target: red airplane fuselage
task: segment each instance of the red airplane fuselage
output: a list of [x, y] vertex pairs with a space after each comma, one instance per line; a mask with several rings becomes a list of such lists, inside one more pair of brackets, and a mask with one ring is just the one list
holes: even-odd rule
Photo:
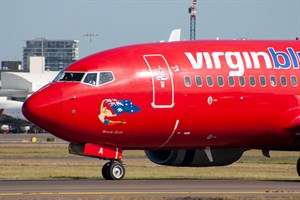
[[[231, 149], [235, 148], [250, 149], [289, 150], [300, 150], [300, 91], [300, 41], [243, 41], [192, 41], [146, 44], [123, 47], [101, 52], [82, 59], [67, 67], [57, 79], [34, 94], [26, 101], [23, 107], [24, 115], [35, 124], [55, 135], [72, 143], [83, 144], [89, 143], [124, 149], [203, 149], [207, 147], [218, 149]], [[90, 76], [95, 82], [89, 82]], [[72, 76], [69, 80], [67, 75]]]

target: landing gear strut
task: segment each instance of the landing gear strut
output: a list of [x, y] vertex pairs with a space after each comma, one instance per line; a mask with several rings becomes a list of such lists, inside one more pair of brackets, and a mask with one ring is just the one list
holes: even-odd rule
[[125, 174], [125, 169], [121, 161], [122, 155], [122, 149], [117, 147], [103, 146], [103, 145], [87, 143], [88, 144], [82, 144], [70, 143], [69, 148], [69, 153], [85, 156], [97, 157], [100, 159], [104, 159], [109, 160], [111, 161], [107, 163], [103, 166], [102, 171], [103, 178], [107, 180], [120, 180], [124, 178]]
[[109, 180], [122, 180], [125, 175], [125, 169], [122, 163], [118, 161], [110, 161], [103, 166], [102, 171], [102, 175], [104, 179]]
[[297, 171], [299, 177], [300, 175], [300, 156], [297, 163]]

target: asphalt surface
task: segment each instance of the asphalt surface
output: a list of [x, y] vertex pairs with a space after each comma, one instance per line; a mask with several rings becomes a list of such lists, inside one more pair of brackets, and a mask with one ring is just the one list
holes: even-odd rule
[[[184, 179], [166, 180], [132, 180], [110, 181], [91, 179], [86, 179], [82, 180], [44, 180], [30, 181], [0, 180], [0, 199], [48, 199], [71, 198], [115, 198], [138, 198], [142, 197], [146, 198], [151, 197], [183, 197], [181, 198], [190, 197], [240, 197], [273, 198], [285, 198], [300, 199], [300, 181], [268, 181], [246, 180], [188, 180]], [[53, 145], [53, 143], [47, 142], [48, 138], [52, 138], [54, 136], [47, 134], [0, 135], [0, 146], [14, 144], [26, 144], [31, 143], [31, 137], [37, 137], [37, 143]], [[59, 144], [66, 145], [67, 143], [56, 138], [55, 145]]]
[[59, 181], [53, 180], [45, 181], [0, 181], [0, 199], [12, 199], [17, 198], [28, 199], [61, 198], [106, 198], [137, 197], [135, 198], [144, 197], [210, 197], [251, 197], [274, 198], [300, 198], [300, 182], [294, 181], [266, 181], [244, 180], [126, 180], [116, 181], [94, 180], [71, 180]]

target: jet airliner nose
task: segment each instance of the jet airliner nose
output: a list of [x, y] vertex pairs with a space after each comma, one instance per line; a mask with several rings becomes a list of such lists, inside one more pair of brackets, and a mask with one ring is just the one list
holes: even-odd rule
[[63, 105], [61, 101], [62, 101], [62, 92], [60, 88], [53, 86], [49, 85], [41, 90], [35, 93], [26, 100], [23, 105], [22, 110], [23, 115], [30, 121], [36, 125], [46, 130], [52, 133], [54, 128], [58, 129], [62, 120]]

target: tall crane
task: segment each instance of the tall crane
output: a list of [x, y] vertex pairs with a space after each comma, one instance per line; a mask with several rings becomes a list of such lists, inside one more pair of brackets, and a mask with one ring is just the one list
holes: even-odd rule
[[190, 17], [190, 40], [195, 40], [196, 38], [196, 11], [197, 13], [196, 4], [196, 0], [193, 0], [192, 3], [192, 4], [188, 11], [189, 11]]

